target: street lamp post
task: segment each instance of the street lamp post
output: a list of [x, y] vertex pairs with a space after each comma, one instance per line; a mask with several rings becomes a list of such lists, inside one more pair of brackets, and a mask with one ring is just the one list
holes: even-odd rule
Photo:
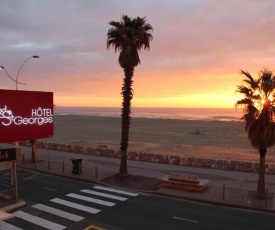
[[[0, 66], [0, 69], [3, 69], [7, 75], [12, 81], [16, 82], [17, 81], [11, 77], [3, 66]], [[23, 83], [17, 82], [19, 84], [25, 85], [27, 84]]]
[[12, 78], [5, 68], [6, 67], [0, 66], [0, 69], [4, 69], [4, 70], [8, 77], [16, 83], [16, 90], [18, 90], [18, 84], [26, 85], [26, 84], [19, 82], [18, 83], [18, 79], [20, 71], [25, 63], [30, 59], [35, 58], [39, 58], [39, 56], [35, 55], [34, 55], [30, 57], [25, 60], [21, 65], [17, 73], [16, 78], [17, 79]]
[[18, 90], [18, 79], [20, 71], [25, 63], [30, 59], [33, 58], [39, 58], [39, 56], [35, 55], [34, 56], [27, 58], [21, 65], [17, 73], [16, 80], [15, 79], [16, 85], [16, 90]]

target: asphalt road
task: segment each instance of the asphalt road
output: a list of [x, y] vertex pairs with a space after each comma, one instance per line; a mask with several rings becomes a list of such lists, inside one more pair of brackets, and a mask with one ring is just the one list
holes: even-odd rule
[[[233, 230], [274, 229], [275, 225], [275, 215], [264, 213], [236, 209], [210, 205], [158, 196], [138, 193], [134, 191], [123, 191], [120, 189], [106, 190], [106, 187], [88, 183], [21, 169], [17, 171], [18, 177], [19, 196], [27, 202], [26, 206], [12, 212], [16, 217], [0, 223], [0, 229], [9, 230], [11, 226], [15, 226], [21, 229], [33, 229], [37, 230], [44, 229], [66, 229], [70, 230], [107, 229], [119, 230], [124, 229], [130, 230], [134, 229], [141, 230], [157, 230], [164, 229], [180, 230], [213, 229], [224, 230], [228, 229]], [[1, 178], [9, 178], [9, 171], [1, 171]]]

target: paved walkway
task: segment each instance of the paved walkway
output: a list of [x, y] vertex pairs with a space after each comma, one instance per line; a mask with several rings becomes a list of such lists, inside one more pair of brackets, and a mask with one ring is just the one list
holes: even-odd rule
[[[257, 188], [258, 174], [219, 170], [170, 165], [144, 162], [140, 161], [128, 161], [128, 169], [129, 177], [125, 178], [118, 178], [117, 174], [119, 170], [120, 160], [118, 159], [87, 155], [65, 152], [42, 149], [38, 149], [38, 161], [36, 165], [30, 162], [31, 156], [31, 148], [27, 147], [23, 147], [23, 158], [17, 160], [17, 164], [18, 168], [25, 168], [60, 176], [91, 182], [104, 184], [142, 192], [174, 197], [225, 206], [237, 207], [275, 213], [275, 203], [274, 199], [275, 187], [275, 175], [266, 175], [266, 185], [268, 192], [266, 200], [259, 200], [256, 196], [255, 192]], [[161, 186], [161, 180], [171, 172], [196, 175], [203, 179], [209, 180], [209, 185], [201, 192], [194, 192]], [[71, 159], [82, 159], [82, 173], [76, 175], [72, 173], [72, 163]], [[14, 146], [1, 144], [0, 147], [3, 148], [13, 147]]]

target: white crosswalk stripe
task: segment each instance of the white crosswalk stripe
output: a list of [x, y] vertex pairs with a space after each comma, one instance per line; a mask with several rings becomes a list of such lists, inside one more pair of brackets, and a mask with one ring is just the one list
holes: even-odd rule
[[3, 221], [0, 221], [0, 229], [3, 230], [24, 230], [20, 228], [15, 226]]
[[60, 217], [68, 219], [73, 221], [78, 222], [84, 219], [84, 217], [80, 216], [70, 213], [57, 209], [41, 204], [35, 204], [37, 205], [33, 205], [32, 207], [38, 209], [52, 214]]
[[99, 199], [92, 198], [80, 195], [72, 193], [68, 194], [66, 196], [78, 199], [89, 202], [95, 203], [106, 206], [111, 207], [115, 205], [115, 203], [101, 200]]
[[44, 219], [27, 213], [25, 212], [19, 211], [15, 211], [17, 212], [11, 213], [15, 216], [22, 219], [40, 226], [45, 228], [48, 229], [53, 230], [51, 229], [60, 230], [67, 228], [65, 226], [61, 225], [58, 224]]
[[66, 206], [80, 210], [94, 214], [95, 214], [101, 211], [101, 210], [93, 208], [86, 206], [71, 202], [61, 199], [57, 198], [55, 198], [51, 200], [50, 201]]
[[108, 198], [117, 200], [122, 201], [126, 201], [128, 198], [117, 196], [104, 193], [98, 192], [91, 190], [84, 189], [80, 191], [86, 193], [99, 196]]
[[129, 196], [136, 196], [139, 194], [130, 192], [114, 189], [110, 188], [101, 186], [96, 186], [93, 188], [102, 190], [107, 191], [108, 191], [121, 194]]
[[[84, 189], [80, 190], [81, 194], [72, 193], [66, 194], [66, 197], [75, 199], [76, 202], [72, 202], [65, 199], [56, 198], [49, 200], [55, 204], [59, 204], [65, 207], [69, 207], [73, 209], [80, 210], [89, 213], [95, 214], [101, 212], [101, 210], [96, 208], [90, 207], [90, 203], [110, 207], [116, 206], [117, 202], [111, 202], [103, 199], [111, 199], [117, 201], [124, 201], [128, 200], [127, 196], [132, 197], [138, 196], [140, 194], [135, 193], [107, 187], [101, 186], [94, 186], [92, 190]], [[23, 219], [23, 220], [43, 227], [46, 229], [50, 229], [61, 230], [67, 227], [33, 215], [26, 212], [21, 211], [17, 211], [12, 214], [17, 218]], [[46, 205], [39, 203], [31, 206], [33, 208], [62, 218], [67, 219], [71, 221], [78, 222], [86, 218], [78, 215], [65, 211]], [[24, 230], [5, 221], [0, 221], [0, 230]], [[89, 205], [78, 204], [77, 201], [80, 200], [89, 203]], [[98, 196], [103, 198], [99, 199], [91, 196]], [[117, 195], [113, 195], [114, 193], [119, 194]], [[123, 196], [118, 195], [120, 194]]]

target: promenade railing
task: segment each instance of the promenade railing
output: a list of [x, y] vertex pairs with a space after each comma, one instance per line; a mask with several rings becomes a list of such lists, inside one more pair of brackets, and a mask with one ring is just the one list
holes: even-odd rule
[[[20, 160], [19, 158], [17, 161], [17, 167], [21, 168], [25, 168], [48, 173], [50, 174], [62, 176], [62, 175], [71, 177], [75, 178], [80, 177], [84, 180], [94, 181], [92, 180], [97, 181], [99, 176], [98, 173], [98, 169], [97, 165], [96, 165], [82, 161], [80, 165], [76, 166], [77, 165], [74, 165], [72, 160], [76, 160], [75, 159], [65, 160], [64, 161], [58, 160], [51, 158], [42, 158], [40, 157], [35, 160], [32, 159], [30, 155], [25, 156], [23, 153]], [[75, 170], [75, 167], [79, 167], [78, 170]]]

